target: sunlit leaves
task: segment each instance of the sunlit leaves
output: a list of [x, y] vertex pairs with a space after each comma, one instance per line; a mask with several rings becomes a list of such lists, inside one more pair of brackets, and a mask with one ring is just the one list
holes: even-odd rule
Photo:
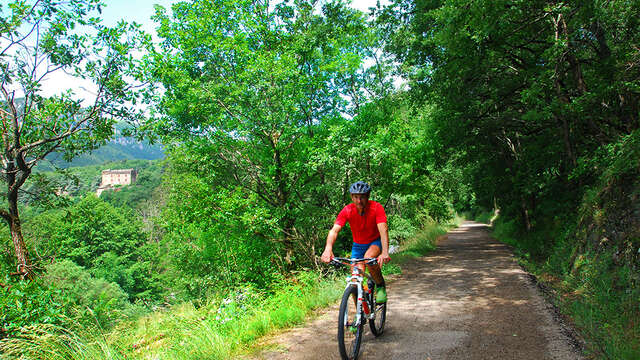
[[326, 125], [354, 111], [354, 103], [347, 98], [352, 94], [361, 94], [363, 103], [368, 101], [364, 93], [364, 60], [375, 39], [362, 14], [337, 2], [324, 3], [321, 9], [310, 2], [282, 3], [270, 8], [266, 3], [249, 1], [215, 1], [204, 0], [174, 4], [172, 19], [160, 8], [156, 16], [164, 52], [156, 54], [156, 74], [167, 90], [161, 106], [168, 118], [161, 124], [168, 142], [174, 142], [195, 160], [191, 170], [205, 177], [214, 191], [222, 189], [243, 189], [254, 201], [267, 209], [264, 220], [276, 225], [277, 233], [263, 229], [259, 232], [266, 237], [291, 237], [300, 211], [306, 206], [307, 195], [321, 180], [321, 173], [329, 171], [325, 168], [311, 167], [314, 148], [325, 147]]

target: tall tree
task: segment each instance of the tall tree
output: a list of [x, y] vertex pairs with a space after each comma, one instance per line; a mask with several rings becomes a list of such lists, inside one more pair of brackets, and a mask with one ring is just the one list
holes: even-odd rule
[[[35, 165], [53, 151], [62, 152], [67, 160], [79, 152], [96, 148], [112, 136], [114, 123], [118, 118], [134, 122], [141, 119], [142, 113], [133, 108], [144, 88], [138, 61], [132, 54], [151, 40], [135, 26], [120, 21], [113, 29], [102, 25], [99, 15], [104, 4], [97, 0], [35, 0], [31, 1], [14, 1], [0, 7], [0, 89], [2, 100], [0, 107], [2, 146], [0, 153], [2, 179], [7, 185], [6, 199], [7, 207], [0, 209], [0, 215], [9, 225], [17, 263], [17, 274], [30, 277], [33, 272], [22, 233], [18, 205], [20, 190], [31, 174]], [[89, 87], [90, 95], [75, 94], [81, 85]], [[65, 78], [71, 84], [68, 89], [64, 85]]]
[[287, 1], [274, 5], [267, 1], [195, 0], [174, 4], [172, 19], [160, 9], [157, 15], [163, 51], [157, 58], [157, 73], [166, 90], [162, 105], [166, 118], [162, 125], [170, 141], [190, 154], [191, 168], [209, 178], [212, 185], [230, 189], [241, 189], [254, 196], [268, 209], [278, 227], [277, 240], [282, 241], [288, 254], [293, 254], [294, 239], [298, 237], [296, 226], [309, 199], [313, 184], [321, 183], [324, 169], [313, 162], [317, 148], [323, 148], [328, 135], [327, 127], [354, 113], [359, 105], [368, 101], [367, 85], [376, 85], [378, 67], [365, 68], [363, 59], [374, 54], [376, 35], [367, 27], [366, 16], [340, 2], [300, 1]]
[[381, 24], [387, 31], [390, 50], [396, 54], [419, 97], [438, 106], [435, 115], [440, 140], [450, 153], [472, 168], [473, 180], [481, 202], [490, 207], [495, 194], [503, 211], [519, 216], [527, 230], [532, 227], [531, 214], [538, 211], [541, 199], [565, 199], [568, 204], [577, 201], [581, 194], [573, 190], [589, 179], [572, 176], [581, 157], [589, 157], [596, 148], [640, 127], [638, 86], [640, 82], [639, 54], [636, 45], [640, 39], [639, 6], [635, 1], [579, 1], [551, 2], [398, 0], [380, 15]]

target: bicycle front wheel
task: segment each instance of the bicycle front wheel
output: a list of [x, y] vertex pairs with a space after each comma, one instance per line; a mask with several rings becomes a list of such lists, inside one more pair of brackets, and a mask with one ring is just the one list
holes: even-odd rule
[[354, 360], [358, 357], [363, 331], [362, 316], [358, 320], [357, 307], [358, 288], [353, 285], [345, 289], [340, 306], [338, 324], [338, 341], [339, 349], [342, 359], [349, 360]]

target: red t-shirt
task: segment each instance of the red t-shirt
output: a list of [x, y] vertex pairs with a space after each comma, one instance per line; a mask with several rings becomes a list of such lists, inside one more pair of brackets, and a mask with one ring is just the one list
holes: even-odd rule
[[354, 203], [352, 203], [344, 207], [337, 216], [335, 223], [343, 227], [348, 222], [349, 222], [353, 237], [353, 242], [360, 244], [368, 244], [380, 237], [380, 234], [376, 224], [387, 222], [386, 214], [382, 205], [377, 202], [369, 200], [368, 204], [365, 209], [363, 216], [359, 214]]

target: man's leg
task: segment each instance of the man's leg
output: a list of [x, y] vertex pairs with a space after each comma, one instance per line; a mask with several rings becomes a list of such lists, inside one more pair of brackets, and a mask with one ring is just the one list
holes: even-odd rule
[[[373, 279], [378, 286], [384, 286], [384, 281], [379, 263], [375, 265], [368, 265], [368, 269]], [[381, 251], [380, 247], [376, 245], [371, 245], [365, 254], [365, 258], [376, 258], [380, 255]]]
[[[373, 279], [376, 284], [376, 301], [379, 303], [386, 303], [387, 297], [384, 279], [381, 271], [380, 264], [374, 265], [368, 265], [369, 271]], [[381, 251], [380, 247], [376, 245], [370, 246], [365, 255], [365, 257], [372, 258], [380, 256]]]

